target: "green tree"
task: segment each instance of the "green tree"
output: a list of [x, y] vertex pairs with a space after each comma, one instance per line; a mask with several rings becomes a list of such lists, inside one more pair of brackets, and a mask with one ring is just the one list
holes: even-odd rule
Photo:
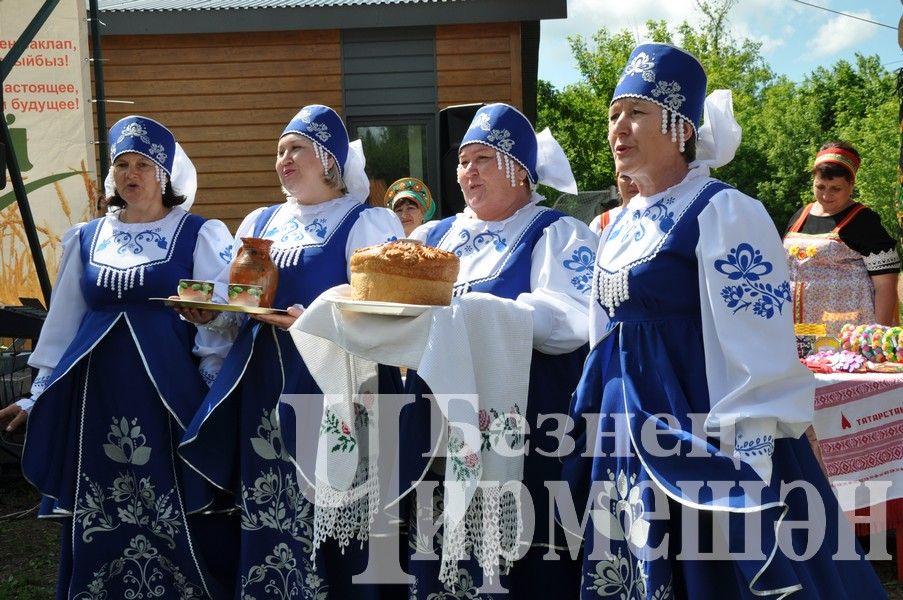
[[833, 110], [827, 111], [835, 118], [829, 130], [835, 137], [851, 142], [861, 154], [862, 164], [856, 180], [857, 198], [881, 215], [883, 224], [894, 237], [899, 237], [899, 227], [896, 219], [893, 201], [897, 186], [897, 166], [899, 153], [898, 122], [899, 100], [897, 96], [895, 75], [882, 67], [877, 56], [866, 57], [856, 54], [855, 66], [845, 61], [838, 62], [830, 73], [822, 69], [814, 73], [812, 77], [834, 82], [832, 93], [834, 99]]
[[[707, 71], [709, 92], [715, 89], [731, 89], [736, 119], [743, 129], [743, 140], [733, 161], [713, 174], [744, 192], [761, 200], [781, 232], [792, 215], [803, 203], [811, 201], [811, 164], [818, 147], [827, 140], [841, 138], [855, 144], [864, 158], [857, 180], [858, 197], [880, 214], [891, 235], [899, 235], [893, 205], [897, 184], [896, 164], [899, 153], [898, 122], [894, 75], [881, 67], [878, 58], [857, 55], [855, 65], [841, 60], [830, 69], [819, 68], [798, 84], [775, 74], [761, 55], [761, 44], [748, 40], [737, 41], [729, 35], [729, 13], [739, 0], [697, 0], [697, 8], [703, 15], [703, 26], [695, 28], [684, 22], [670, 30], [664, 21], [648, 21], [643, 39], [680, 45], [695, 55]], [[605, 189], [614, 182], [613, 162], [607, 143], [607, 108], [620, 73], [637, 41], [629, 31], [613, 32], [603, 28], [593, 35], [591, 43], [580, 36], [569, 38], [582, 80], [559, 91], [546, 81], [539, 81], [537, 126], [551, 128], [569, 158], [580, 190]]]
[[788, 220], [801, 204], [801, 193], [811, 188], [809, 165], [814, 154], [813, 141], [821, 135], [819, 126], [812, 118], [812, 99], [800, 93], [795, 84], [785, 78], [781, 78], [764, 90], [758, 110], [748, 112], [743, 120], [744, 136], [742, 146], [756, 157], [755, 169], [757, 173], [751, 186], [743, 191], [762, 200], [780, 231], [784, 231]]
[[899, 147], [897, 134], [899, 101], [895, 92], [895, 76], [881, 67], [878, 57], [856, 56], [855, 65], [841, 60], [830, 69], [818, 68], [798, 85], [783, 78], [766, 88], [757, 110], [747, 112], [744, 121], [744, 146], [750, 146], [765, 159], [752, 194], [764, 202], [779, 228], [783, 230], [792, 214], [804, 204], [812, 201], [810, 172], [815, 153], [824, 142], [842, 138], [857, 147], [863, 159], [857, 178], [857, 197], [881, 215], [884, 225], [892, 235], [898, 235], [893, 203], [897, 184], [896, 169]]
[[[604, 189], [614, 183], [614, 170], [607, 142], [607, 108], [622, 69], [638, 40], [628, 31], [613, 33], [603, 27], [592, 36], [591, 44], [581, 36], [572, 36], [569, 40], [582, 80], [559, 91], [543, 80], [539, 85], [538, 108], [538, 126], [551, 128], [570, 159], [580, 189]], [[645, 39], [665, 43], [676, 43], [697, 56], [709, 75], [708, 89], [727, 88], [733, 90], [736, 113], [753, 112], [764, 89], [775, 76], [761, 57], [758, 44], [747, 40], [737, 45], [727, 32], [727, 14], [737, 0], [723, 0], [712, 2], [700, 0], [697, 7], [706, 15], [706, 24], [700, 29], [695, 29], [685, 22], [676, 28], [676, 42], [665, 21], [647, 21]], [[764, 160], [750, 147], [738, 152], [737, 160], [717, 174], [745, 192], [754, 192], [756, 177]]]
[[570, 36], [569, 41], [583, 80], [558, 91], [548, 82], [540, 80], [538, 84], [538, 101], [537, 128], [550, 127], [570, 160], [579, 190], [605, 190], [614, 183], [614, 172], [607, 140], [607, 123], [608, 105], [615, 83], [635, 44], [633, 37], [628, 31], [613, 35], [603, 28], [592, 36], [593, 47], [581, 36]]

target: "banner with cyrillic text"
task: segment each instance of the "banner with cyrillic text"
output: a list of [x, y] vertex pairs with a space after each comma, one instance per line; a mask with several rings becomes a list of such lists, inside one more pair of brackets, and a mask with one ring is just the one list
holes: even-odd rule
[[[63, 235], [73, 224], [91, 219], [96, 177], [93, 139], [86, 13], [84, 0], [61, 0], [19, 58], [2, 84], [2, 116], [9, 128], [14, 152], [25, 187], [51, 280], [55, 278], [61, 260]], [[19, 304], [18, 297], [29, 297], [43, 299], [12, 186], [8, 184], [0, 192], [0, 304]], [[44, 4], [44, 0], [0, 0], [0, 57], [5, 57]]]

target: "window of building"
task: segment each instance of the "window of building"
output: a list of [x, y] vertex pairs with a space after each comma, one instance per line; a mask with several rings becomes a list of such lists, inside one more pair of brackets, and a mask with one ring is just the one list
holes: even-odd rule
[[375, 206], [384, 206], [384, 196], [389, 184], [402, 177], [412, 176], [424, 181], [431, 190], [435, 190], [438, 181], [435, 165], [435, 138], [434, 115], [417, 117], [380, 117], [365, 119], [350, 119], [349, 126], [352, 139], [361, 139], [366, 161], [366, 171], [371, 185], [370, 203]]

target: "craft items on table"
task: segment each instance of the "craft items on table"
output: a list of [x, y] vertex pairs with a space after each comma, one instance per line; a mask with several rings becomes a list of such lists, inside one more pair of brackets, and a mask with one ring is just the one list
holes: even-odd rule
[[815, 343], [818, 338], [826, 335], [826, 326], [822, 323], [816, 323], [812, 324], [806, 323], [799, 323], [794, 325], [798, 355], [801, 359], [816, 351]]
[[882, 351], [887, 361], [892, 362], [903, 362], [903, 327], [898, 326], [887, 329], [882, 337], [881, 344]]
[[845, 372], [865, 372], [866, 359], [860, 354], [851, 352], [847, 350], [841, 350], [837, 351], [820, 351], [801, 359], [802, 363], [811, 370], [818, 373]]
[[834, 348], [829, 338], [820, 338], [814, 345], [814, 352], [806, 356], [801, 356], [801, 361], [813, 371], [825, 373], [834, 372], [903, 372], [903, 327], [889, 327], [878, 324], [864, 324], [846, 323], [839, 331], [839, 348]]

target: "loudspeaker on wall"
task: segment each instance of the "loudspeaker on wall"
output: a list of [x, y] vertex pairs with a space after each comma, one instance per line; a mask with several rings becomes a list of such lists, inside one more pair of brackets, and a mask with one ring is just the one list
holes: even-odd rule
[[439, 111], [440, 186], [439, 193], [439, 217], [443, 218], [461, 212], [465, 206], [463, 195], [457, 182], [458, 148], [477, 110], [485, 104], [480, 103], [449, 106]]

